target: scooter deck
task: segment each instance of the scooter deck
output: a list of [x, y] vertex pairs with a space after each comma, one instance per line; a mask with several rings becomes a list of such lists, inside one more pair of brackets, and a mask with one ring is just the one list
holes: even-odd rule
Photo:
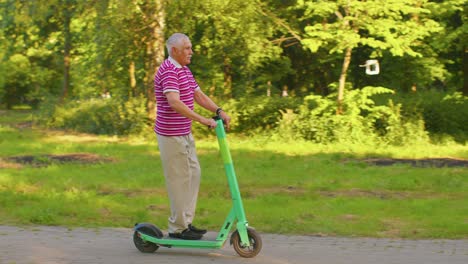
[[199, 240], [188, 240], [173, 238], [166, 236], [162, 238], [159, 238], [139, 232], [140, 236], [142, 239], [156, 244], [160, 246], [169, 247], [184, 247], [188, 248], [192, 247], [201, 248], [222, 248], [226, 240], [225, 239], [221, 240], [216, 240], [216, 238], [205, 237]]

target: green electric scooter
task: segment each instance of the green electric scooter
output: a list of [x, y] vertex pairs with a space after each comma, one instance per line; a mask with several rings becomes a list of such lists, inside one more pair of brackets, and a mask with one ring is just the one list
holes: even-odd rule
[[237, 180], [225, 133], [223, 122], [219, 116], [215, 117], [217, 124], [215, 129], [225, 169], [232, 200], [232, 207], [215, 240], [184, 240], [165, 237], [159, 228], [149, 223], [137, 223], [134, 228], [133, 240], [136, 247], [140, 252], [149, 253], [155, 252], [161, 246], [170, 248], [173, 247], [198, 248], [217, 249], [221, 248], [225, 243], [231, 230], [235, 223], [236, 230], [232, 233], [230, 241], [237, 253], [241, 256], [247, 258], [255, 257], [261, 250], [262, 246], [262, 241], [260, 236], [253, 228], [249, 227], [245, 214]]

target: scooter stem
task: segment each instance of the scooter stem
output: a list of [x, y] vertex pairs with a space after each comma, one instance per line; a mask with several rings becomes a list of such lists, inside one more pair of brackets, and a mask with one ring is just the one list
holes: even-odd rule
[[215, 129], [218, 140], [220, 151], [224, 165], [233, 204], [234, 211], [237, 219], [239, 231], [243, 231], [243, 229], [247, 227], [248, 223], [247, 222], [240, 192], [233, 164], [226, 137], [226, 135], [222, 119], [216, 119], [217, 125]]

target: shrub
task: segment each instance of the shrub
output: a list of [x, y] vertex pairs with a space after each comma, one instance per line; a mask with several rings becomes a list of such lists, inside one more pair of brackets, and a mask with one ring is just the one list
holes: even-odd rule
[[389, 89], [381, 87], [365, 87], [361, 89], [352, 90], [347, 93], [342, 105], [344, 110], [343, 114], [337, 115], [336, 112], [337, 107], [336, 94], [332, 94], [326, 97], [315, 95], [306, 96], [304, 103], [300, 106], [297, 118], [293, 118], [289, 113], [287, 120], [281, 120], [279, 127], [283, 129], [287, 126], [294, 127], [288, 131], [294, 131], [292, 137], [301, 138], [319, 143], [330, 143], [334, 142], [341, 143], [382, 144], [391, 144], [396, 145], [423, 141], [427, 141], [427, 136], [424, 130], [424, 124], [420, 118], [416, 120], [403, 118], [400, 113], [401, 105], [394, 105], [391, 101], [386, 105], [376, 105], [371, 98], [374, 94], [393, 93], [393, 91]]
[[429, 137], [427, 132], [425, 129], [425, 124], [423, 118], [419, 115], [413, 114], [412, 116], [406, 117], [401, 114], [402, 105], [400, 104], [395, 105], [391, 99], [387, 104], [388, 110], [384, 112], [389, 114], [385, 114], [376, 119], [376, 131], [380, 138], [382, 143], [393, 145], [409, 145], [429, 142]]
[[455, 93], [448, 95], [443, 95], [438, 99], [425, 101], [422, 105], [424, 118], [426, 121], [427, 130], [431, 133], [436, 134], [447, 134], [453, 136], [458, 141], [463, 142], [467, 140], [468, 128], [468, 97], [464, 96], [460, 93]]
[[75, 101], [55, 107], [53, 113], [49, 118], [47, 123], [50, 127], [70, 129], [82, 132], [98, 134], [124, 135], [137, 134], [147, 128], [150, 121], [147, 114], [145, 104], [146, 100], [142, 97], [131, 98], [127, 101], [116, 99], [92, 99], [84, 101]]
[[[428, 91], [419, 91], [415, 93], [401, 93], [391, 97], [395, 103], [402, 105], [401, 110], [401, 114], [403, 118], [412, 119], [423, 118], [426, 130], [430, 135], [432, 139], [445, 138], [452, 138], [457, 141], [463, 143], [467, 140], [468, 128], [468, 98], [457, 92], [449, 94], [441, 91], [430, 90]], [[377, 100], [388, 100], [388, 97], [382, 97]]]
[[260, 97], [250, 97], [244, 98], [236, 102], [233, 106], [235, 113], [235, 122], [234, 131], [244, 133], [250, 133], [260, 131], [265, 131], [272, 130], [278, 126], [278, 121], [283, 117], [283, 112], [288, 111], [288, 109], [297, 110], [297, 109], [301, 100], [293, 97], [273, 97], [264, 96]]
[[[251, 96], [237, 100], [232, 99], [224, 101], [218, 99], [214, 99], [215, 102], [222, 107], [225, 112], [229, 114], [231, 118], [231, 133], [247, 134], [248, 135], [261, 133], [264, 134], [270, 134], [276, 131], [276, 127], [278, 126], [284, 112], [292, 109], [297, 110], [302, 100], [297, 98], [289, 97], [273, 97], [263, 96], [255, 97]], [[203, 136], [212, 134], [209, 129], [195, 122], [193, 124], [193, 133]], [[205, 116], [214, 115], [196, 104], [195, 105], [195, 111]]]
[[[392, 90], [381, 87], [366, 87], [347, 91], [342, 107], [344, 110], [342, 114], [337, 115], [336, 93], [326, 97], [315, 95], [307, 96], [304, 100], [291, 97], [250, 97], [237, 100], [215, 100], [231, 117], [231, 133], [251, 134], [262, 134], [279, 139], [295, 139], [308, 140], [320, 143], [345, 143], [374, 145], [379, 144], [404, 145], [429, 142], [429, 131], [433, 137], [449, 140], [446, 135], [454, 136], [458, 141], [466, 139], [468, 128], [468, 103], [467, 98], [458, 93], [447, 95], [431, 92], [416, 94], [395, 95]], [[125, 101], [117, 99], [94, 99], [83, 101], [74, 101], [64, 105], [51, 107], [54, 101], [50, 101], [49, 107], [43, 107], [42, 111], [49, 114], [48, 124], [53, 127], [71, 129], [88, 133], [121, 135], [136, 134], [146, 131], [153, 121], [148, 119], [145, 105], [147, 101], [142, 96]], [[211, 136], [214, 132], [194, 121], [193, 132], [199, 137]], [[213, 115], [196, 104], [195, 110], [205, 116]]]

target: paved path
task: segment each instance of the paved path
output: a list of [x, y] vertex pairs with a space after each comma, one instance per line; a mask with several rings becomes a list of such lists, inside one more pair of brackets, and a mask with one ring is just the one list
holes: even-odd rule
[[[152, 263], [184, 264], [219, 263], [298, 264], [426, 264], [468, 264], [468, 240], [410, 240], [388, 239], [293, 236], [262, 234], [263, 248], [259, 255], [251, 260], [239, 257], [228, 242], [222, 250], [159, 248], [156, 253], [148, 254], [140, 253], [133, 245], [131, 229], [117, 228], [83, 229], [84, 228], [69, 229], [62, 227], [24, 227], [0, 226], [0, 264], [7, 264], [97, 264], [101, 263], [120, 264], [141, 264]], [[215, 233], [209, 232], [207, 236], [215, 236]]]

